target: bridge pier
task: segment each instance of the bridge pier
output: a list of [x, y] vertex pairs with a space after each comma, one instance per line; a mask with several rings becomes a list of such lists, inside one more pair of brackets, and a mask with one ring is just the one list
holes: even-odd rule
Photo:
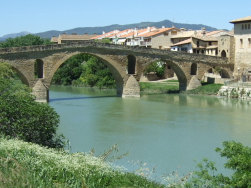
[[135, 79], [133, 75], [131, 75], [124, 86], [123, 91], [122, 98], [134, 97], [139, 98], [140, 96], [140, 89], [139, 82]]
[[33, 89], [32, 94], [35, 95], [36, 99], [34, 99], [38, 102], [48, 102], [49, 100], [49, 88], [45, 85], [43, 83], [40, 78], [36, 83], [34, 87], [33, 86], [32, 91]]

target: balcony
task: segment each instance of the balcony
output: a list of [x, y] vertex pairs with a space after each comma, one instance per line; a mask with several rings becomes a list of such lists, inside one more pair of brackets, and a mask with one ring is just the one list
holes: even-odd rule
[[151, 46], [153, 44], [150, 42], [140, 41], [140, 46]]

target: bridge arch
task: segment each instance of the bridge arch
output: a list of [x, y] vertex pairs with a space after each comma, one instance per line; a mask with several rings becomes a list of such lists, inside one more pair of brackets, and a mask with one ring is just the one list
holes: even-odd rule
[[16, 72], [22, 83], [28, 86], [30, 86], [31, 83], [29, 82], [27, 74], [21, 70], [17, 67], [16, 67], [12, 64], [10, 64], [13, 70]]
[[36, 59], [34, 63], [34, 74], [36, 78], [43, 78], [44, 76], [44, 63], [42, 59]]
[[119, 96], [121, 96], [123, 92], [124, 82], [124, 78], [126, 74], [127, 73], [123, 73], [120, 69], [116, 68], [119, 66], [116, 61], [113, 60], [107, 57], [102, 55], [85, 52], [73, 52], [75, 53], [68, 54], [56, 62], [55, 63], [50, 72], [47, 78], [47, 86], [49, 87], [53, 77], [56, 72], [61, 65], [67, 60], [76, 55], [81, 54], [87, 54], [95, 57], [102, 61], [108, 68], [111, 72], [116, 82], [117, 94]]
[[127, 70], [128, 74], [135, 74], [136, 72], [136, 57], [133, 55], [128, 55], [127, 58]]
[[152, 61], [147, 63], [142, 72], [144, 72], [147, 67], [153, 63], [157, 61], [163, 62], [167, 64], [173, 71], [176, 75], [179, 81], [179, 90], [186, 90], [187, 85], [188, 81], [187, 75], [185, 73], [182, 69], [177, 62], [171, 60], [165, 59], [157, 59], [159, 60]]
[[191, 66], [190, 74], [193, 75], [197, 75], [197, 68], [198, 70], [197, 65], [196, 63], [192, 63]]

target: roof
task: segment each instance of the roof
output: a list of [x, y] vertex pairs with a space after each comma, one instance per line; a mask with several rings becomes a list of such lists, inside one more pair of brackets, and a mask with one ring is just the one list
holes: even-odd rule
[[[147, 33], [148, 29], [148, 28], [144, 28], [146, 29], [141, 29], [136, 31], [135, 29], [134, 32], [131, 32], [127, 34], [123, 35], [122, 35], [118, 38], [128, 38], [133, 36], [136, 37], [141, 36], [146, 33]], [[153, 27], [152, 27], [149, 29], [154, 30], [157, 28]]]
[[58, 42], [58, 37], [53, 36], [51, 39], [51, 42]]
[[159, 28], [153, 31], [148, 32], [144, 34], [140, 34], [139, 36], [148, 37], [154, 36], [167, 31], [172, 30], [177, 28]]
[[87, 35], [89, 34], [81, 35], [70, 35], [62, 34], [64, 35], [61, 35], [58, 37], [62, 40], [88, 40], [93, 37], [97, 35]]
[[235, 20], [230, 21], [230, 23], [238, 23], [251, 21], [251, 16], [247, 16], [247, 17], [240, 18]]
[[91, 39], [105, 38], [110, 37], [108, 36], [112, 34], [116, 32], [114, 31], [110, 31], [110, 32], [100, 35], [98, 35], [94, 37], [90, 38]]
[[219, 47], [217, 45], [214, 45], [206, 47], [206, 49], [215, 49]]
[[218, 38], [216, 37], [209, 36], [203, 35], [205, 36], [194, 36], [192, 37], [200, 40], [205, 41], [207, 42], [208, 40], [209, 42], [212, 41], [218, 41]]
[[177, 46], [190, 43], [192, 42], [192, 39], [190, 38], [188, 39], [187, 39], [183, 41], [176, 43], [170, 46]]

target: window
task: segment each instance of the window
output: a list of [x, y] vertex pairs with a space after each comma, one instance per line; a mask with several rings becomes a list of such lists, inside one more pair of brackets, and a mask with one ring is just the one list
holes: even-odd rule
[[248, 29], [250, 29], [250, 24], [248, 24]]
[[240, 48], [243, 48], [243, 39], [240, 39]]
[[208, 45], [212, 45], [212, 42], [208, 42]]
[[244, 30], [244, 24], [242, 24], [242, 30]]
[[247, 29], [247, 24], [245, 24], [245, 29]]
[[166, 32], [165, 31], [164, 36], [168, 36], [169, 34], [170, 33]]
[[199, 41], [197, 41], [197, 47], [199, 47]]
[[248, 48], [250, 48], [251, 46], [251, 38], [248, 38]]

